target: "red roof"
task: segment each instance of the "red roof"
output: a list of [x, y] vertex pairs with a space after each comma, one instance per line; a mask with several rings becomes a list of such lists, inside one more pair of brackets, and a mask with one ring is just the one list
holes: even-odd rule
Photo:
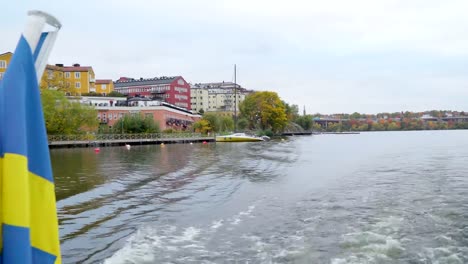
[[112, 80], [108, 79], [96, 79], [96, 84], [108, 84], [112, 82]]

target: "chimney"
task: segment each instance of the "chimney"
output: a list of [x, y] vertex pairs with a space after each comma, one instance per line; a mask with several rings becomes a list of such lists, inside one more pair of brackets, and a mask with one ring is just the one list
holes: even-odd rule
[[72, 65], [74, 66], [72, 67], [80, 67], [80, 64], [76, 63]]
[[60, 67], [64, 67], [64, 64], [55, 64], [55, 66]]

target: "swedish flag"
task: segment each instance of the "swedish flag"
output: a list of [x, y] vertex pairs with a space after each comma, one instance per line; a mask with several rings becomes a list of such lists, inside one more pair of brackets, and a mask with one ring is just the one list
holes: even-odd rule
[[[22, 35], [2, 81], [0, 81], [0, 216], [1, 224], [0, 249], [0, 264], [19, 263], [61, 263], [56, 205], [53, 180], [45, 126], [40, 99], [38, 80], [44, 70], [48, 55], [55, 40], [56, 35], [61, 25], [56, 19], [45, 13], [38, 11], [30, 11], [28, 24]], [[57, 30], [50, 32], [41, 32], [46, 25], [54, 26]]]

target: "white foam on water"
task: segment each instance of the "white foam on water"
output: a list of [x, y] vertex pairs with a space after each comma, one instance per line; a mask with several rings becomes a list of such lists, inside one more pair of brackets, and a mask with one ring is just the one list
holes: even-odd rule
[[[172, 262], [170, 261], [179, 260], [183, 262], [189, 262], [202, 256], [206, 256], [206, 258], [215, 258], [220, 257], [218, 251], [210, 248], [210, 242], [212, 238], [217, 236], [221, 229], [228, 222], [226, 230], [222, 229], [223, 231], [233, 231], [229, 228], [235, 229], [234, 226], [239, 224], [252, 214], [255, 209], [254, 204], [245, 209], [228, 218], [213, 221], [204, 227], [186, 226], [188, 227], [164, 226], [148, 226], [140, 229], [126, 241], [124, 246], [110, 257], [104, 261], [104, 264], [116, 264], [151, 263]], [[263, 259], [261, 255], [265, 253], [267, 258], [272, 256], [270, 249], [271, 245], [263, 242], [259, 237], [249, 242], [258, 258]], [[223, 241], [224, 245], [221, 247], [229, 247], [229, 241]]]
[[192, 241], [199, 235], [201, 230], [194, 227], [187, 227], [183, 232], [181, 236], [173, 236], [173, 239], [172, 237], [171, 242], [178, 243], [183, 242]]
[[430, 263], [439, 264], [460, 264], [464, 263], [462, 259], [460, 257], [460, 248], [458, 247], [453, 246], [449, 246], [447, 247], [425, 248], [423, 253], [419, 254], [420, 258], [425, 261]]
[[378, 222], [373, 225], [366, 231], [359, 231], [350, 233], [343, 235], [342, 247], [347, 252], [347, 256], [338, 258], [334, 258], [330, 261], [334, 264], [349, 263], [387, 263], [396, 260], [404, 253], [405, 249], [402, 244], [402, 241], [396, 238], [400, 229], [403, 224], [403, 219], [391, 216]]
[[211, 229], [217, 229], [221, 227], [222, 225], [223, 227], [223, 220], [218, 220], [220, 221], [213, 221], [211, 227]]
[[238, 214], [233, 217], [232, 216], [231, 224], [233, 225], [237, 225], [241, 222], [243, 217], [252, 217], [251, 215], [255, 208], [255, 205], [250, 205], [246, 211], [242, 211], [238, 213]]
[[154, 256], [152, 249], [152, 243], [158, 245], [160, 242], [159, 238], [155, 238], [153, 242], [149, 243], [143, 239], [146, 235], [144, 230], [140, 231], [137, 231], [137, 233], [128, 239], [124, 247], [116, 252], [114, 255], [104, 261], [104, 264], [119, 264], [142, 263], [150, 263], [155, 261]]
[[238, 225], [241, 221], [241, 219], [240, 218], [236, 218], [230, 223], [233, 225]]
[[123, 248], [114, 253], [114, 255], [104, 261], [104, 264], [120, 264], [143, 263], [152, 263], [157, 262], [156, 257], [157, 252], [175, 252], [181, 250], [191, 250], [200, 252], [204, 252], [204, 245], [201, 245], [197, 238], [201, 233], [200, 229], [193, 227], [188, 227], [179, 232], [175, 226], [164, 226], [157, 229], [149, 227], [143, 228], [139, 230], [127, 240]]

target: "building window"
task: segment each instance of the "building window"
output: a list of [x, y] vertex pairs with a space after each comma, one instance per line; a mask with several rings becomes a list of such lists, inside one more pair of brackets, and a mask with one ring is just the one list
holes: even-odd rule
[[66, 72], [65, 74], [65, 78], [70, 78], [70, 72]]
[[102, 84], [101, 89], [104, 90], [107, 88], [106, 84]]
[[3, 73], [0, 73], [0, 81], [3, 77]]
[[80, 82], [76, 82], [75, 84], [75, 88], [81, 88], [81, 83]]
[[0, 60], [0, 68], [7, 68], [7, 62], [4, 60]]
[[78, 79], [80, 78], [80, 72], [75, 72], [75, 78]]

